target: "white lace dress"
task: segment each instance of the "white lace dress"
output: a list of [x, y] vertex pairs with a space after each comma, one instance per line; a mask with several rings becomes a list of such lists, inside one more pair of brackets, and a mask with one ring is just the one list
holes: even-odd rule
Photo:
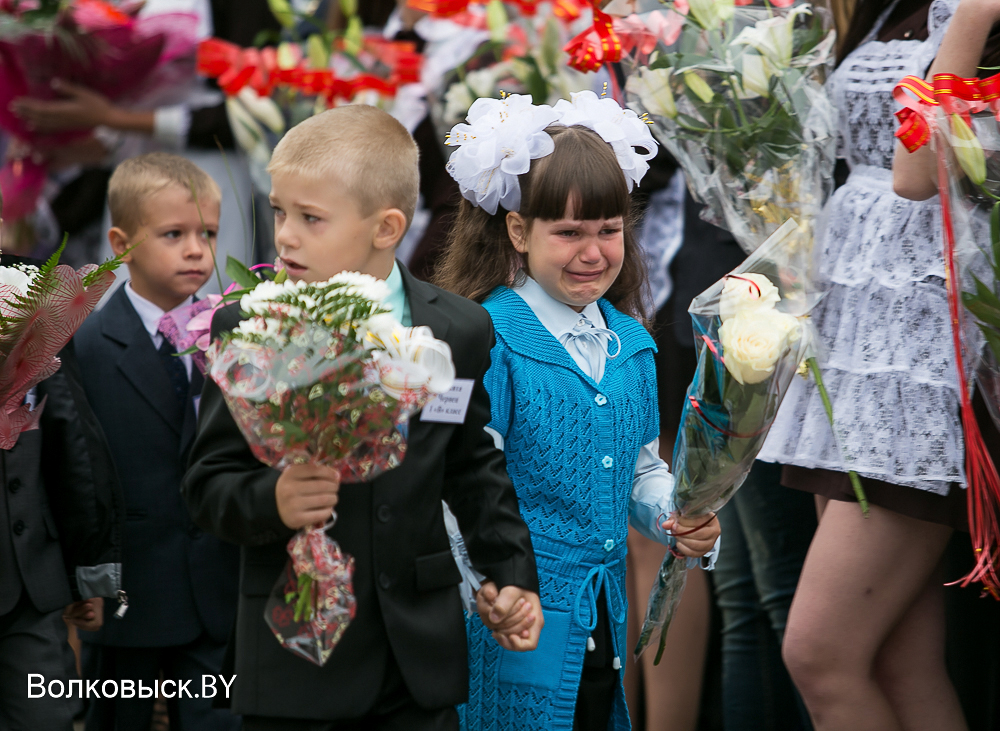
[[946, 495], [951, 481], [965, 485], [963, 436], [959, 416], [958, 388], [945, 285], [938, 196], [923, 202], [908, 201], [893, 194], [891, 168], [895, 146], [894, 85], [907, 74], [923, 78], [934, 58], [958, 0], [935, 0], [929, 9], [927, 41], [871, 41], [890, 9], [883, 15], [869, 39], [849, 55], [827, 82], [839, 113], [840, 155], [850, 163], [851, 175], [830, 199], [818, 251], [820, 275], [830, 290], [813, 314], [821, 340], [821, 366], [832, 399], [844, 457], [838, 451], [815, 384], [796, 378], [783, 403], [759, 458], [770, 462], [840, 471], [851, 469], [866, 477]]

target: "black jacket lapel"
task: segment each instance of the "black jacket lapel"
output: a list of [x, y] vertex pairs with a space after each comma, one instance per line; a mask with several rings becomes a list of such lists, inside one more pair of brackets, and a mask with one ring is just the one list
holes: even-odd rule
[[185, 405], [184, 419], [181, 431], [181, 453], [184, 454], [195, 434], [197, 423], [197, 414], [194, 407], [195, 399], [200, 398], [204, 382], [204, 378], [196, 364], [192, 364], [189, 395]]
[[123, 285], [111, 298], [101, 312], [102, 322], [102, 335], [124, 346], [124, 350], [116, 365], [123, 375], [133, 386], [143, 399], [149, 403], [176, 432], [181, 433], [184, 417], [184, 408], [173, 395], [173, 387], [158, 353], [138, 314], [129, 302]]
[[433, 332], [434, 337], [440, 340], [446, 340], [450, 319], [433, 305], [437, 298], [437, 291], [432, 287], [414, 277], [403, 264], [398, 263], [402, 275], [404, 286], [410, 306], [410, 312], [413, 326], [429, 326]]

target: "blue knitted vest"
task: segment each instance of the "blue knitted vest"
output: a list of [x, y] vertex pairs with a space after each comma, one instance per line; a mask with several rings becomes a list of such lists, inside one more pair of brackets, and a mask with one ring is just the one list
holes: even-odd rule
[[[477, 615], [469, 619], [470, 698], [460, 710], [464, 730], [473, 731], [570, 731], [588, 638], [596, 620], [596, 599], [604, 589], [616, 652], [624, 667], [627, 606], [624, 581], [630, 494], [639, 449], [659, 435], [653, 340], [641, 325], [602, 300], [598, 303], [609, 328], [620, 337], [621, 349], [608, 359], [600, 385], [586, 376], [518, 294], [507, 288], [497, 288], [483, 304], [493, 319], [497, 341], [485, 382], [492, 401], [492, 427], [504, 436], [508, 471], [518, 495], [522, 517], [530, 529], [537, 562], [545, 624], [537, 651], [515, 654], [499, 648]], [[609, 730], [624, 731], [630, 727], [620, 682]]]

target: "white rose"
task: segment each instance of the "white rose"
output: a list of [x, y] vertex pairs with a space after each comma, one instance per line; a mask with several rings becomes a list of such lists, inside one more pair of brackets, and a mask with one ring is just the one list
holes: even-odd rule
[[735, 316], [742, 313], [752, 313], [764, 310], [772, 310], [781, 299], [777, 288], [766, 275], [755, 273], [742, 273], [728, 276], [725, 280], [719, 302], [720, 314], [723, 323]]
[[772, 310], [761, 310], [753, 312], [741, 312], [721, 324], [718, 332], [726, 368], [741, 385], [761, 383], [774, 373], [776, 363], [784, 354], [789, 343], [794, 342], [799, 338], [800, 325], [796, 317]]

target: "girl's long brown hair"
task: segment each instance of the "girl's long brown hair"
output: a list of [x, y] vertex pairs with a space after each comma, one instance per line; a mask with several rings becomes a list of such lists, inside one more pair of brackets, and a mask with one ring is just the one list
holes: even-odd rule
[[[546, 129], [556, 145], [552, 154], [532, 162], [531, 170], [519, 176], [521, 195], [520, 214], [529, 233], [534, 220], [560, 220], [566, 215], [568, 203], [574, 220], [590, 220], [623, 217], [624, 257], [621, 272], [604, 296], [615, 307], [647, 324], [644, 294], [648, 286], [646, 269], [634, 232], [634, 217], [626, 180], [613, 151], [595, 132], [580, 126], [553, 126]], [[463, 198], [447, 246], [434, 278], [436, 285], [481, 303], [496, 286], [512, 286], [518, 270], [526, 265], [522, 255], [515, 250], [508, 234], [506, 219], [508, 211], [500, 205], [493, 216]]]

